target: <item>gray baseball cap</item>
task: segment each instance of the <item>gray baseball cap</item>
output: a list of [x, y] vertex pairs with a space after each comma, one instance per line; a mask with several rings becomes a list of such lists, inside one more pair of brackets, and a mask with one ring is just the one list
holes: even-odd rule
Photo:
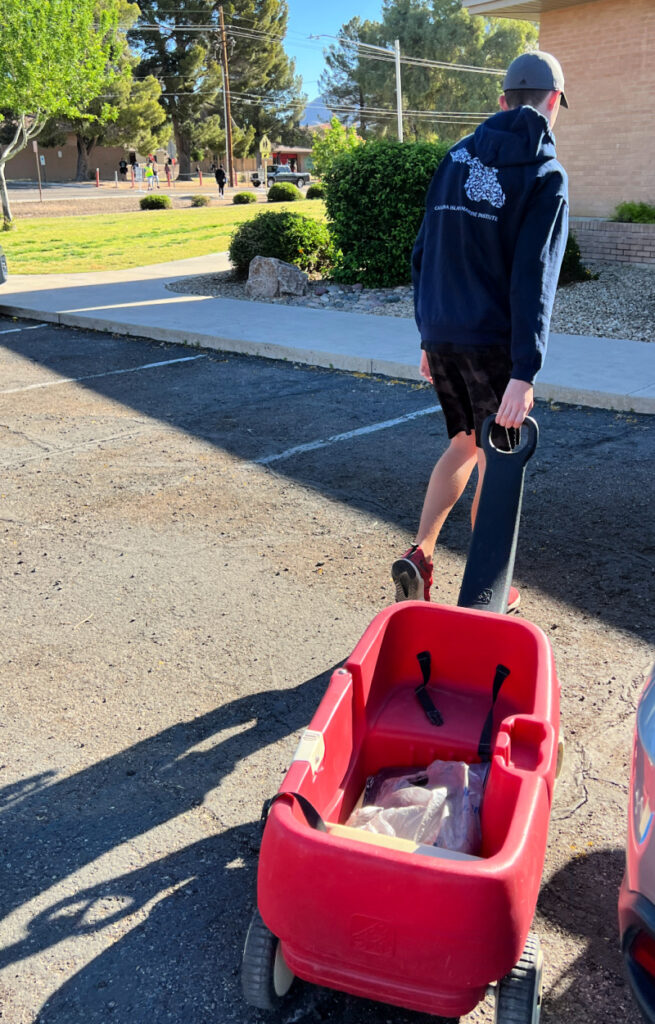
[[503, 91], [529, 89], [555, 91], [561, 92], [561, 103], [564, 107], [568, 107], [568, 103], [564, 94], [564, 75], [560, 64], [556, 58], [547, 52], [535, 51], [521, 55], [512, 62], [507, 70], [503, 83]]

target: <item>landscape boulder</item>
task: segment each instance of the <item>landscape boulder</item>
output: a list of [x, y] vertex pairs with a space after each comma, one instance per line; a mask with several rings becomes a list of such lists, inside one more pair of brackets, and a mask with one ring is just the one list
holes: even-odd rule
[[261, 257], [257, 256], [250, 262], [248, 279], [246, 289], [247, 293], [251, 298], [258, 299], [271, 298], [281, 295], [291, 295], [302, 296], [306, 294], [308, 289], [308, 275], [295, 266], [284, 262], [276, 258]]

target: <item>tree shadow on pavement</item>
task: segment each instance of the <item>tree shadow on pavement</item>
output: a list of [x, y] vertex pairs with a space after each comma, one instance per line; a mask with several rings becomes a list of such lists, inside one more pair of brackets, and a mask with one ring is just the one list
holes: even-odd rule
[[[38, 777], [9, 788], [20, 795], [0, 809], [0, 915], [3, 917], [112, 849], [202, 804], [205, 794], [219, 784], [241, 760], [308, 724], [330, 680], [331, 668], [289, 690], [272, 690], [239, 698], [193, 720], [177, 724], [71, 776], [57, 781]], [[61, 940], [68, 926], [78, 929], [85, 916], [61, 907], [61, 916], [52, 917], [52, 908], [40, 922], [38, 938], [31, 930], [25, 939], [0, 951], [0, 968]], [[221, 732], [247, 726], [222, 740]], [[203, 742], [203, 750], [192, 749]]]
[[[107, 948], [65, 981], [42, 1006], [34, 1024], [131, 1024], [145, 1020], [201, 1024], [233, 1021], [249, 1024], [262, 1019], [242, 1001], [239, 976], [241, 954], [248, 922], [256, 900], [256, 874], [262, 824], [257, 820], [227, 829], [117, 877], [77, 889], [32, 916], [14, 942], [0, 949], [0, 970], [75, 938], [88, 940], [107, 929]], [[2, 865], [0, 908], [3, 917], [116, 847], [202, 803], [203, 795], [253, 752], [292, 733], [310, 720], [334, 671], [333, 667], [292, 689], [274, 690], [238, 699], [192, 721], [180, 723], [60, 782], [45, 773], [9, 788], [1, 797], [13, 796], [0, 813]], [[288, 1021], [338, 1020], [344, 1024], [378, 1024], [381, 1006], [324, 989], [301, 985]], [[395, 1024], [425, 1024], [427, 1017], [406, 1011], [394, 1011]], [[245, 725], [250, 727], [221, 741], [222, 731]], [[207, 749], [206, 744], [214, 736], [217, 744]], [[191, 749], [203, 742], [202, 752]]]
[[[138, 870], [81, 891], [55, 905], [31, 922], [30, 944], [42, 948], [73, 935], [89, 935], [133, 913], [162, 893], [167, 893], [150, 908], [147, 917], [73, 976], [45, 1002], [34, 1024], [134, 1024], [141, 1021], [183, 1021], [189, 1024], [236, 1021], [253, 1024], [263, 1017], [243, 1002], [240, 986], [240, 963], [244, 939], [254, 902], [260, 824], [255, 822], [213, 836]], [[296, 983], [295, 991], [283, 1011], [271, 1018], [279, 1022], [337, 1020], [345, 1024], [379, 1024], [381, 1014], [393, 1013], [395, 1024], [440, 1024], [435, 1018], [382, 1006], [336, 992]]]
[[[3, 336], [3, 347], [52, 371], [73, 378], [100, 372], [96, 379], [80, 380], [79, 386], [211, 444], [247, 462], [297, 446], [435, 406], [433, 390], [410, 384], [260, 359], [254, 374], [252, 358], [217, 353], [148, 373], [103, 376], [101, 372], [189, 356], [188, 348], [141, 342], [126, 344], [124, 338], [48, 327], [49, 332]], [[642, 596], [651, 584], [655, 558], [655, 535], [650, 504], [652, 485], [650, 468], [655, 418], [538, 402], [535, 413], [540, 425], [540, 443], [527, 471], [523, 521], [517, 559], [517, 574], [524, 582], [615, 627], [655, 640], [655, 632]], [[383, 432], [368, 434], [269, 464], [273, 472], [399, 527], [399, 551], [416, 526], [429, 473], [447, 440], [443, 417], [436, 415], [405, 422]], [[447, 522], [439, 543], [465, 555], [469, 541], [468, 510], [461, 501]]]
[[619, 943], [618, 918], [618, 894], [625, 867], [625, 850], [607, 849], [574, 857], [541, 889], [535, 931], [539, 931], [539, 919], [546, 919], [556, 933], [567, 933], [584, 946], [582, 953], [572, 962], [565, 972], [557, 975], [555, 984], [550, 993], [545, 993], [542, 1017], [544, 1024], [556, 1024], [560, 1021], [575, 1020], [582, 1024], [595, 1024], [599, 1021], [620, 1021], [624, 1024], [639, 1024], [641, 1017], [626, 980]]

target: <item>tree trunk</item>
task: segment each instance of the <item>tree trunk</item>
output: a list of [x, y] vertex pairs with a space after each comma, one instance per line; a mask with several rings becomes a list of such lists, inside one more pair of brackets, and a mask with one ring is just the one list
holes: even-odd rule
[[10, 221], [13, 220], [10, 207], [5, 175], [5, 160], [0, 160], [0, 190], [2, 205], [3, 220]]
[[183, 131], [173, 122], [175, 141], [176, 142], [178, 166], [178, 179], [182, 181], [190, 181], [192, 176], [191, 169], [191, 143], [189, 135]]
[[76, 181], [81, 182], [89, 180], [89, 162], [91, 153], [95, 146], [95, 140], [88, 141], [80, 134], [76, 135], [77, 147], [77, 160]]

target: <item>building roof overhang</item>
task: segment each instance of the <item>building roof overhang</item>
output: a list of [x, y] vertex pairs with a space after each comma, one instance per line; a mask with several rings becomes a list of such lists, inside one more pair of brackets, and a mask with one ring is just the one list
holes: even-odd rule
[[462, 4], [472, 15], [482, 15], [492, 17], [502, 17], [538, 21], [542, 13], [555, 10], [561, 10], [577, 6], [583, 3], [592, 3], [596, 0], [462, 0]]

